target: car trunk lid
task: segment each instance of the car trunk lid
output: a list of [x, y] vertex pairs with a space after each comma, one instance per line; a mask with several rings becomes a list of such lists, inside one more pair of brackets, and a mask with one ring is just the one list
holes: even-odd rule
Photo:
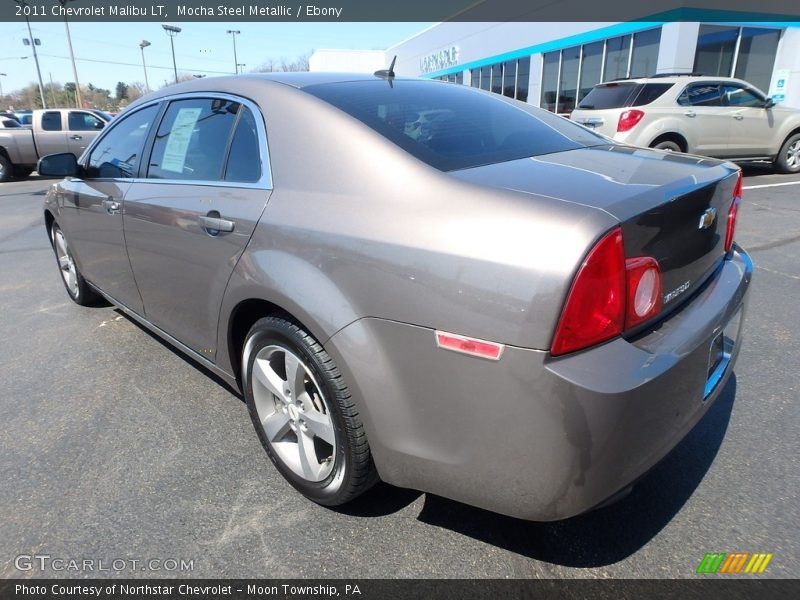
[[626, 257], [651, 256], [658, 261], [662, 271], [663, 302], [665, 312], [678, 306], [705, 282], [723, 258], [728, 213], [737, 179], [736, 166], [716, 160], [680, 154], [611, 145], [569, 151], [474, 168], [451, 173], [454, 177], [474, 183], [577, 203], [609, 213], [621, 223]]

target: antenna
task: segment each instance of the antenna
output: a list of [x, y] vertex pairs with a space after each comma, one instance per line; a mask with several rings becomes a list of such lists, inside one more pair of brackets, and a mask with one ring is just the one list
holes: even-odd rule
[[374, 76], [384, 79], [389, 80], [391, 85], [391, 80], [395, 78], [394, 66], [395, 66], [397, 55], [395, 55], [392, 60], [390, 65], [388, 69], [380, 70], [374, 72]]

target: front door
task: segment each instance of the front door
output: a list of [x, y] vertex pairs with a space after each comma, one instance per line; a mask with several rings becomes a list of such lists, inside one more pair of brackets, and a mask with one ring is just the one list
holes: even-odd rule
[[776, 124], [772, 110], [765, 108], [766, 99], [759, 96], [751, 90], [737, 84], [725, 84], [723, 88], [723, 103], [729, 107], [731, 120], [730, 125], [730, 157], [761, 157], [769, 155], [775, 134]]
[[68, 114], [67, 123], [68, 127], [67, 136], [68, 151], [72, 153], [77, 157], [81, 156], [86, 148], [97, 136], [105, 125], [105, 121], [93, 114], [87, 111], [71, 110]]
[[85, 278], [116, 300], [139, 314], [143, 314], [143, 305], [133, 277], [123, 234], [123, 221], [125, 217], [125, 196], [137, 171], [147, 134], [158, 113], [158, 105], [152, 105], [124, 117], [111, 128], [92, 151], [84, 167], [84, 178], [70, 178], [60, 184], [60, 219], [78, 265]]

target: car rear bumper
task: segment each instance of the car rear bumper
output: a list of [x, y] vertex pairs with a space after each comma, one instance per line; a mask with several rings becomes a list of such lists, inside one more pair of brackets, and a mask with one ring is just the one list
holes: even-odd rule
[[728, 324], [743, 321], [746, 296], [752, 274], [752, 263], [745, 252], [737, 248], [699, 293], [654, 330], [631, 340], [619, 338], [589, 350], [555, 358], [545, 351], [506, 347], [500, 361], [489, 361], [436, 348], [432, 329], [378, 319], [361, 319], [336, 334], [326, 346], [341, 369], [359, 406], [379, 473], [385, 482], [430, 492], [512, 516], [534, 520], [559, 520], [590, 510], [630, 484], [665, 456], [695, 425], [718, 396], [731, 374], [742, 340], [737, 328], [729, 327], [727, 333], [738, 338], [709, 388], [709, 358], [713, 342]]

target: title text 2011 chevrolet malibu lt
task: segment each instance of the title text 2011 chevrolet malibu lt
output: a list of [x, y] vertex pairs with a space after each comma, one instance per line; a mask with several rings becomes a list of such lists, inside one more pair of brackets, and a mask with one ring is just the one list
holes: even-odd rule
[[551, 521], [581, 513], [612, 497], [655, 464], [693, 427], [724, 387], [737, 355], [752, 262], [732, 241], [743, 181], [736, 167], [716, 160], [623, 146], [550, 113], [490, 93], [442, 82], [325, 74], [281, 74], [196, 80], [147, 95], [114, 120], [77, 162], [72, 155], [52, 155], [41, 160], [39, 173], [66, 178], [52, 186], [45, 203], [45, 220], [68, 294], [79, 304], [93, 303], [100, 295], [244, 392], [255, 429], [276, 469], [304, 495], [327, 506], [345, 503], [381, 479], [522, 518]]

